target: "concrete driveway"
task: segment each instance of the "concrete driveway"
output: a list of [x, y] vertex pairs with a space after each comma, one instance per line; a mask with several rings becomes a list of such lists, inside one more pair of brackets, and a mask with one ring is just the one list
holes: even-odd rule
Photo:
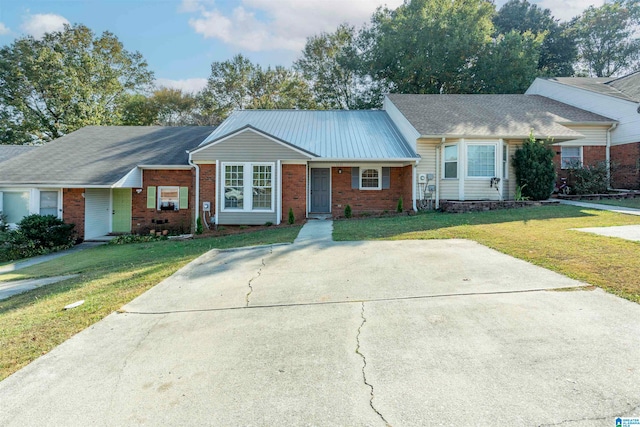
[[640, 306], [597, 290], [566, 290], [584, 285], [466, 240], [330, 243], [308, 241], [303, 244], [208, 253], [129, 304], [0, 383], [0, 426], [83, 425], [340, 426], [519, 425], [613, 426], [616, 416], [640, 416]]

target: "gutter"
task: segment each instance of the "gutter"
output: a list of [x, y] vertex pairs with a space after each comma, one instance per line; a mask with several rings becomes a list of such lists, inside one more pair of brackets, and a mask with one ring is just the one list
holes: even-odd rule
[[436, 175], [435, 179], [436, 183], [436, 191], [435, 210], [439, 209], [440, 205], [439, 201], [440, 199], [440, 193], [439, 188], [441, 172], [440, 170], [441, 162], [441, 150], [446, 141], [446, 137], [442, 137], [441, 142], [436, 148]]
[[611, 156], [610, 152], [611, 148], [611, 132], [617, 128], [618, 124], [617, 122], [613, 123], [609, 129], [607, 129], [606, 148], [606, 152], [605, 156], [607, 168], [607, 185], [608, 189], [611, 189], [611, 162], [610, 160]]

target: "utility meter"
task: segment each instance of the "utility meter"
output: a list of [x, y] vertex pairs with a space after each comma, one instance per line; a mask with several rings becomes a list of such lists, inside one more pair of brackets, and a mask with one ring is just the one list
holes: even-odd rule
[[211, 203], [207, 201], [203, 202], [203, 211], [206, 212], [210, 212], [211, 208]]

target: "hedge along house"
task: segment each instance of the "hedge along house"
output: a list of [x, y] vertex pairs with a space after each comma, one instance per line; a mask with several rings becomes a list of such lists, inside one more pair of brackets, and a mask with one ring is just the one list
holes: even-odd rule
[[354, 213], [394, 211], [401, 196], [406, 207], [412, 208], [414, 167], [419, 158], [385, 111], [312, 111], [290, 110], [247, 110], [233, 112], [217, 129], [196, 148], [190, 151], [190, 162], [196, 166], [196, 199], [202, 216], [208, 223], [253, 225], [269, 223], [280, 224], [291, 208], [297, 220], [316, 215], [342, 216], [347, 203], [351, 206]]
[[[563, 77], [553, 78], [537, 78], [527, 90], [527, 94], [537, 94], [586, 110], [613, 118], [615, 122], [606, 131], [606, 138], [599, 136], [597, 144], [593, 140], [583, 144], [578, 141], [559, 145], [558, 152], [563, 158], [572, 159], [588, 166], [600, 160], [613, 164], [611, 185], [615, 188], [640, 189], [640, 71], [618, 78]], [[594, 130], [602, 135], [603, 129]]]
[[16, 223], [23, 217], [32, 213], [56, 215], [66, 222], [75, 224], [80, 238], [93, 239], [112, 233], [145, 232], [151, 228], [190, 231], [192, 226], [191, 208], [193, 204], [193, 166], [189, 165], [187, 150], [197, 145], [213, 131], [214, 127], [111, 127], [89, 126], [62, 137], [43, 146], [2, 163], [0, 167], [0, 211], [10, 212], [9, 223]]
[[557, 144], [595, 146], [605, 148], [608, 132], [615, 120], [540, 96], [532, 95], [408, 95], [392, 94], [385, 97], [384, 108], [420, 158], [416, 171], [417, 180], [415, 197], [418, 201], [433, 200], [436, 206], [441, 200], [513, 200], [516, 188], [515, 174], [512, 164], [512, 157], [516, 150], [531, 133], [538, 139], [551, 139]]

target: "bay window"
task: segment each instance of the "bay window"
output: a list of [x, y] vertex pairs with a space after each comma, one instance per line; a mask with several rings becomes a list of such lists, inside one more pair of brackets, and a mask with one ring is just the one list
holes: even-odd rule
[[471, 144], [467, 146], [467, 176], [474, 178], [487, 178], [495, 177], [496, 149], [496, 144]]

